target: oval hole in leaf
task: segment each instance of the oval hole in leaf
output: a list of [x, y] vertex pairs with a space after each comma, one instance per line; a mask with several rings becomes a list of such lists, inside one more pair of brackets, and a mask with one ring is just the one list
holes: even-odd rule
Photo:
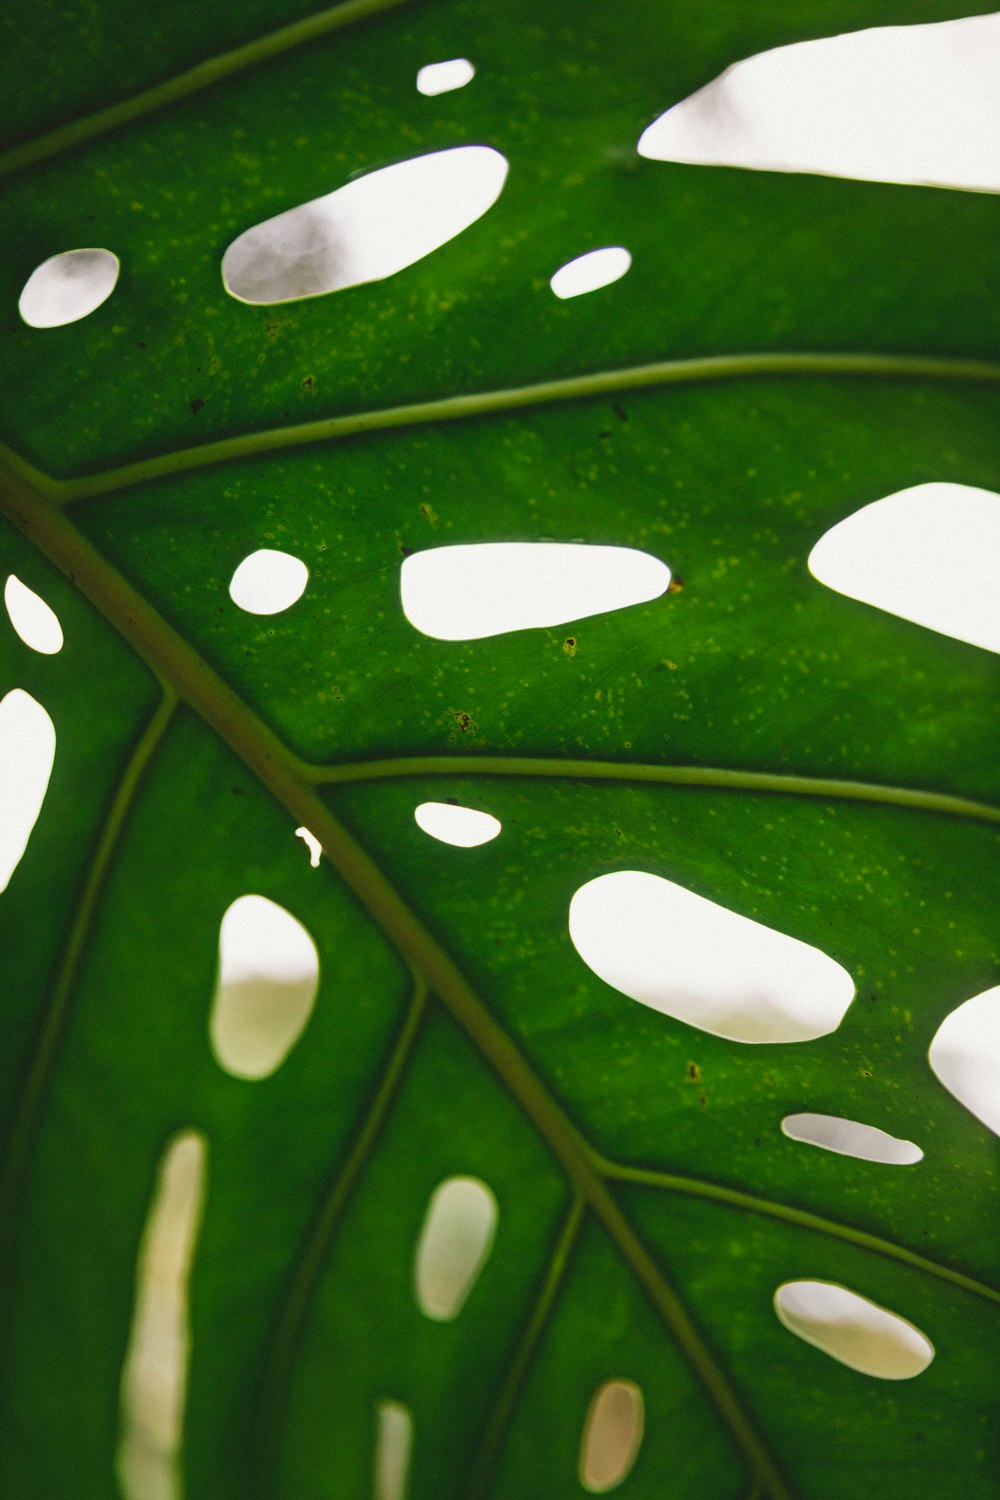
[[423, 95], [434, 96], [459, 89], [467, 85], [475, 75], [475, 66], [466, 58], [456, 58], [437, 63], [425, 65], [419, 69], [416, 79], [417, 90]]
[[468, 145], [432, 153], [373, 171], [326, 195], [256, 225], [239, 236], [225, 252], [221, 268], [225, 289], [236, 299], [256, 306], [321, 295], [389, 277], [424, 258], [473, 224], [498, 200], [509, 167], [505, 157], [490, 147]]
[[210, 1018], [210, 1038], [215, 1057], [224, 1070], [241, 1079], [261, 1080], [273, 1074], [299, 1039], [312, 1013], [319, 984], [319, 959], [315, 944], [304, 926], [282, 906], [262, 896], [251, 894], [238, 898], [227, 910], [221, 922], [219, 970]]
[[269, 549], [260, 549], [244, 558], [236, 569], [229, 585], [229, 596], [239, 608], [249, 613], [260, 615], [272, 615], [285, 611], [297, 602], [307, 586], [309, 574], [306, 564], [299, 559], [285, 552]]
[[79, 249], [56, 254], [34, 269], [23, 289], [17, 306], [23, 321], [33, 328], [49, 328], [63, 326], [83, 319], [103, 304], [113, 292], [120, 273], [120, 263], [117, 256], [105, 249]]
[[420, 828], [430, 836], [442, 842], [458, 847], [467, 848], [476, 847], [497, 837], [502, 827], [501, 822], [489, 813], [451, 803], [425, 802], [415, 809], [414, 818]]
[[58, 653], [64, 644], [64, 637], [58, 617], [49, 605], [11, 573], [7, 579], [4, 592], [4, 601], [12, 627], [24, 644], [40, 654], [51, 655]]
[[527, 628], [549, 627], [650, 601], [667, 592], [671, 570], [658, 559], [637, 549], [572, 543], [508, 543], [456, 544], [417, 552], [404, 559], [401, 569], [402, 608], [409, 622], [428, 637], [451, 641], [480, 639]]
[[992, 1131], [1000, 1136], [1000, 986], [995, 986], [965, 1001], [942, 1022], [930, 1044], [929, 1059], [932, 1070], [943, 1085], [959, 1102]]
[[572, 898], [569, 913], [569, 934], [581, 958], [602, 980], [633, 999], [709, 1033], [745, 1043], [799, 1042], [825, 1035], [837, 1029], [856, 991], [849, 975], [839, 964], [816, 948], [731, 911], [664, 878], [646, 872], [624, 871], [600, 876], [581, 887]]
[[866, 180], [1000, 191], [1000, 160], [994, 147], [1000, 125], [994, 61], [1000, 44], [1000, 15], [987, 15], [934, 24], [873, 28], [773, 49], [736, 63], [708, 85], [665, 112], [645, 130], [638, 143], [639, 154], [651, 159], [787, 172], [807, 172]]
[[788, 1330], [836, 1360], [861, 1373], [884, 1379], [900, 1380], [913, 1378], [928, 1367], [935, 1355], [932, 1343], [912, 1323], [841, 1285], [824, 1281], [800, 1280], [784, 1283], [775, 1293], [774, 1304], [778, 1318]]
[[385, 1400], [378, 1404], [373, 1495], [373, 1500], [405, 1500], [413, 1434], [412, 1414], [407, 1406], [395, 1400]]
[[551, 291], [561, 300], [571, 299], [613, 283], [623, 277], [631, 267], [631, 256], [627, 249], [617, 246], [596, 249], [580, 256], [563, 265], [550, 279]]
[[485, 1183], [474, 1177], [452, 1176], [438, 1185], [431, 1197], [417, 1244], [414, 1270], [415, 1294], [418, 1307], [430, 1319], [443, 1322], [453, 1320], [460, 1312], [491, 1251], [496, 1231], [499, 1210], [494, 1194]]
[[179, 1493], [181, 1444], [190, 1345], [188, 1284], [205, 1193], [207, 1146], [202, 1134], [185, 1130], [174, 1136], [164, 1151], [139, 1250], [132, 1326], [121, 1379], [120, 1431], [115, 1465], [124, 1500], [171, 1500]]
[[834, 1153], [872, 1162], [897, 1165], [911, 1165], [923, 1159], [924, 1152], [911, 1141], [900, 1139], [867, 1124], [829, 1115], [804, 1112], [786, 1116], [781, 1123], [782, 1132], [793, 1141], [814, 1145]]
[[594, 1394], [589, 1407], [581, 1443], [579, 1470], [580, 1483], [589, 1493], [604, 1494], [621, 1485], [631, 1472], [641, 1444], [644, 1424], [644, 1403], [641, 1389], [633, 1381], [616, 1379], [604, 1382]]
[[0, 892], [5, 890], [24, 853], [43, 804], [54, 761], [56, 742], [55, 728], [49, 714], [29, 693], [14, 688], [0, 700]]
[[938, 632], [996, 652], [1000, 650], [1000, 494], [950, 482], [918, 485], [869, 504], [829, 529], [811, 551], [807, 565], [818, 581], [838, 592]]

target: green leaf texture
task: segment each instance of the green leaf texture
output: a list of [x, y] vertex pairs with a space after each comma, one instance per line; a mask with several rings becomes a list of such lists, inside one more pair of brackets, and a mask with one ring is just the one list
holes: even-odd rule
[[[408, 1500], [572, 1500], [587, 1406], [603, 1380], [630, 1379], [644, 1392], [646, 1430], [622, 1500], [897, 1500], [995, 1497], [1000, 1288], [995, 1137], [938, 1083], [926, 1050], [945, 1015], [998, 980], [997, 657], [832, 593], [807, 573], [808, 552], [828, 527], [874, 499], [934, 479], [1000, 490], [996, 204], [991, 195], [644, 161], [634, 147], [647, 123], [741, 57], [794, 40], [962, 14], [950, 3], [525, 0], [354, 0], [316, 17], [292, 1], [13, 4], [3, 19], [3, 393], [2, 562], [60, 616], [64, 650], [39, 656], [0, 620], [1, 691], [23, 688], [50, 712], [59, 743], [40, 820], [0, 905], [3, 1340], [0, 1493], [12, 1500], [104, 1500], [117, 1494], [121, 1378], [132, 1324], [137, 1258], [164, 1147], [182, 1129], [204, 1135], [208, 1186], [190, 1274], [190, 1350], [181, 1453], [166, 1486], [125, 1500], [389, 1500], [374, 1479], [378, 1403], [402, 1402], [413, 1415]], [[587, 969], [567, 934], [569, 899], [587, 879], [624, 869], [654, 872], [821, 950], [849, 970], [858, 992], [839, 1029], [815, 1042], [744, 1047], [639, 1006]], [[496, 207], [456, 240], [389, 280], [269, 309], [242, 305], [222, 290], [221, 254], [244, 229], [381, 165], [468, 142], [503, 151], [511, 172]], [[501, 540], [581, 541], [636, 547], [666, 560], [681, 585], [655, 601], [560, 627], [459, 643], [419, 635], [399, 606], [402, 557], [437, 545]], [[223, 912], [246, 892], [278, 901], [311, 932], [321, 955], [317, 1009], [283, 1066], [259, 1083], [226, 1074], [207, 1033]], [[866, 1377], [791, 1335], [773, 1313], [774, 1289], [799, 1277], [841, 1283], [915, 1323], [935, 1345], [934, 1362], [912, 1381]], [[458, 1318], [434, 1323], [414, 1303], [413, 1257], [430, 1194], [449, 1175], [480, 1177], [500, 1204], [496, 1242]], [[111, 248], [123, 264], [115, 294], [84, 321], [40, 331], [17, 318], [21, 286], [47, 256], [84, 245]], [[782, 1116], [806, 1109], [864, 1121], [924, 1147], [919, 1165], [891, 1168], [810, 1148], [781, 1134]], [[291, 552], [311, 570], [306, 594], [285, 614], [254, 618], [228, 599], [233, 568], [258, 547]], [[504, 832], [476, 850], [436, 844], [412, 820], [418, 802], [449, 799], [494, 813]], [[631, 273], [598, 293], [559, 303], [547, 278], [582, 250], [620, 243], [632, 251]], [[419, 65], [461, 55], [477, 64], [472, 85], [431, 99], [413, 88]], [[314, 870], [296, 826], [315, 833], [325, 854]]]

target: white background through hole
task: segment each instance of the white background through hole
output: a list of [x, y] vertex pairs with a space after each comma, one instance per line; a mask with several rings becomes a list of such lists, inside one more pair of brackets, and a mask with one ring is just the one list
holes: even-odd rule
[[418, 1307], [427, 1317], [436, 1321], [449, 1321], [457, 1317], [491, 1251], [498, 1219], [498, 1207], [495, 1196], [487, 1185], [477, 1178], [454, 1176], [438, 1185], [431, 1197], [417, 1244], [414, 1270], [415, 1292]]
[[611, 1379], [600, 1386], [591, 1400], [582, 1437], [579, 1470], [581, 1486], [590, 1493], [603, 1494], [615, 1489], [625, 1481], [633, 1466], [642, 1440], [644, 1421], [644, 1404], [641, 1390], [633, 1381]]
[[307, 586], [309, 574], [306, 564], [299, 559], [285, 552], [269, 549], [261, 549], [245, 557], [235, 570], [229, 586], [230, 597], [238, 607], [249, 613], [260, 615], [271, 615], [285, 611], [298, 601]]
[[639, 154], [656, 159], [785, 171], [802, 171], [879, 181], [1000, 190], [1000, 106], [996, 62], [1000, 46], [1000, 16], [993, 14], [934, 24], [878, 28], [780, 47], [739, 62], [701, 90], [660, 116], [640, 137]]
[[322, 854], [322, 847], [318, 839], [305, 827], [301, 826], [295, 830], [295, 836], [303, 840], [309, 852], [310, 858], [310, 866], [318, 869]]
[[402, 610], [414, 628], [433, 638], [452, 641], [477, 639], [527, 628], [551, 627], [596, 614], [647, 602], [664, 594], [670, 582], [670, 569], [657, 558], [636, 549], [572, 543], [521, 542], [450, 545], [415, 553], [404, 559], [401, 570]]
[[862, 1160], [893, 1165], [912, 1165], [924, 1158], [922, 1150], [911, 1141], [899, 1139], [876, 1127], [835, 1116], [805, 1112], [786, 1116], [781, 1123], [782, 1132], [790, 1139]]
[[56, 614], [44, 600], [13, 574], [7, 577], [4, 593], [5, 604], [12, 627], [25, 645], [41, 654], [52, 655], [60, 651], [64, 642], [62, 629]]
[[133, 1319], [121, 1383], [121, 1416], [116, 1468], [124, 1500], [179, 1500], [179, 1467], [189, 1349], [188, 1282], [205, 1191], [206, 1145], [203, 1137], [192, 1130], [175, 1135], [163, 1154], [139, 1252]]
[[426, 96], [434, 96], [459, 89], [467, 85], [475, 75], [475, 69], [472, 63], [463, 57], [426, 65], [419, 69], [416, 79], [417, 91]]
[[419, 805], [415, 810], [414, 817], [419, 827], [430, 836], [440, 841], [457, 847], [468, 848], [479, 846], [497, 837], [502, 827], [500, 821], [490, 814], [463, 806], [446, 803], [428, 802]]
[[28, 692], [14, 688], [0, 700], [0, 892], [5, 890], [22, 857], [42, 807], [54, 762], [56, 743], [55, 727], [46, 711]]
[[631, 255], [624, 247], [604, 247], [584, 254], [565, 264], [550, 278], [551, 291], [561, 300], [570, 299], [611, 284], [624, 276], [631, 266]]
[[810, 571], [820, 582], [838, 592], [947, 635], [1000, 653], [1000, 494], [954, 483], [927, 483], [875, 501], [837, 523], [815, 545], [807, 560]]
[[397, 1401], [386, 1400], [379, 1403], [377, 1410], [377, 1422], [373, 1500], [405, 1500], [413, 1434], [412, 1414], [405, 1405]]
[[114, 290], [120, 271], [119, 259], [106, 249], [76, 249], [53, 256], [37, 267], [24, 286], [18, 304], [20, 315], [25, 323], [36, 328], [49, 328], [67, 325], [88, 316], [105, 302]]
[[940, 1025], [929, 1047], [929, 1064], [939, 1080], [971, 1113], [996, 1134], [1000, 1134], [1000, 986], [995, 986], [969, 999], [955, 1009]]
[[828, 1034], [838, 1027], [855, 993], [852, 979], [842, 967], [820, 950], [737, 914], [666, 879], [646, 872], [622, 871], [598, 877], [581, 887], [572, 898], [569, 914], [569, 934], [583, 961], [604, 981], [634, 999], [710, 1033], [737, 1041], [758, 1043], [804, 1041]]
[[472, 225], [498, 200], [509, 167], [505, 158], [490, 147], [468, 145], [432, 153], [371, 172], [334, 191], [248, 229], [228, 247], [221, 269], [226, 290], [239, 300], [260, 306], [323, 294], [389, 277], [420, 260]]
[[841, 1285], [823, 1281], [801, 1280], [783, 1284], [775, 1293], [774, 1306], [780, 1320], [791, 1332], [840, 1362], [861, 1373], [885, 1379], [909, 1379], [924, 1371], [935, 1355], [931, 1342], [910, 1322]]
[[319, 983], [319, 960], [314, 942], [302, 924], [280, 905], [257, 894], [239, 897], [227, 910], [221, 922], [219, 972], [210, 1014], [210, 1036], [215, 1057], [224, 1070], [240, 1078], [259, 1080], [274, 1074], [302, 1034], [312, 1012]]

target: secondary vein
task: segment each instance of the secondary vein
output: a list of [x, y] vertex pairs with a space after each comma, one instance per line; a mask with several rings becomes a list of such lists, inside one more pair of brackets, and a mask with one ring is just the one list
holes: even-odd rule
[[60, 490], [66, 503], [110, 494], [133, 486], [222, 463], [377, 432], [441, 423], [654, 387], [751, 378], [808, 377], [954, 381], [1000, 385], [1000, 362], [886, 353], [758, 352], [672, 360], [596, 372], [519, 387], [472, 393], [262, 430], [172, 451], [98, 473], [60, 482]]

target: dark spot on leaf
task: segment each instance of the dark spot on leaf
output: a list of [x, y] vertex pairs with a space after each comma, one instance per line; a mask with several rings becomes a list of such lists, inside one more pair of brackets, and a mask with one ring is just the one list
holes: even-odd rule
[[244, 789], [239, 786], [233, 786], [231, 789], [233, 796], [242, 796], [244, 793]]
[[476, 734], [478, 726], [469, 713], [462, 711], [453, 711], [454, 718], [461, 734]]
[[612, 409], [619, 420], [626, 423], [630, 420], [627, 413], [621, 405], [616, 403], [614, 404]]
[[315, 389], [316, 383], [315, 377], [311, 375], [308, 375], [301, 380], [301, 385], [307, 392], [311, 392]]
[[667, 587], [667, 594], [676, 594], [683, 590], [685, 586], [685, 581], [676, 575], [673, 575]]
[[610, 430], [602, 430], [598, 435], [601, 440], [605, 440], [609, 439], [611, 435]]
[[686, 1074], [689, 1081], [697, 1082], [701, 1080], [701, 1072], [697, 1064], [693, 1061], [689, 1061], [686, 1066]]
[[192, 414], [197, 415], [200, 410], [204, 407], [205, 403], [202, 398], [194, 398], [189, 403]]
[[142, 350], [145, 350], [147, 346], [145, 342], [141, 341], [137, 341], [137, 347]]

